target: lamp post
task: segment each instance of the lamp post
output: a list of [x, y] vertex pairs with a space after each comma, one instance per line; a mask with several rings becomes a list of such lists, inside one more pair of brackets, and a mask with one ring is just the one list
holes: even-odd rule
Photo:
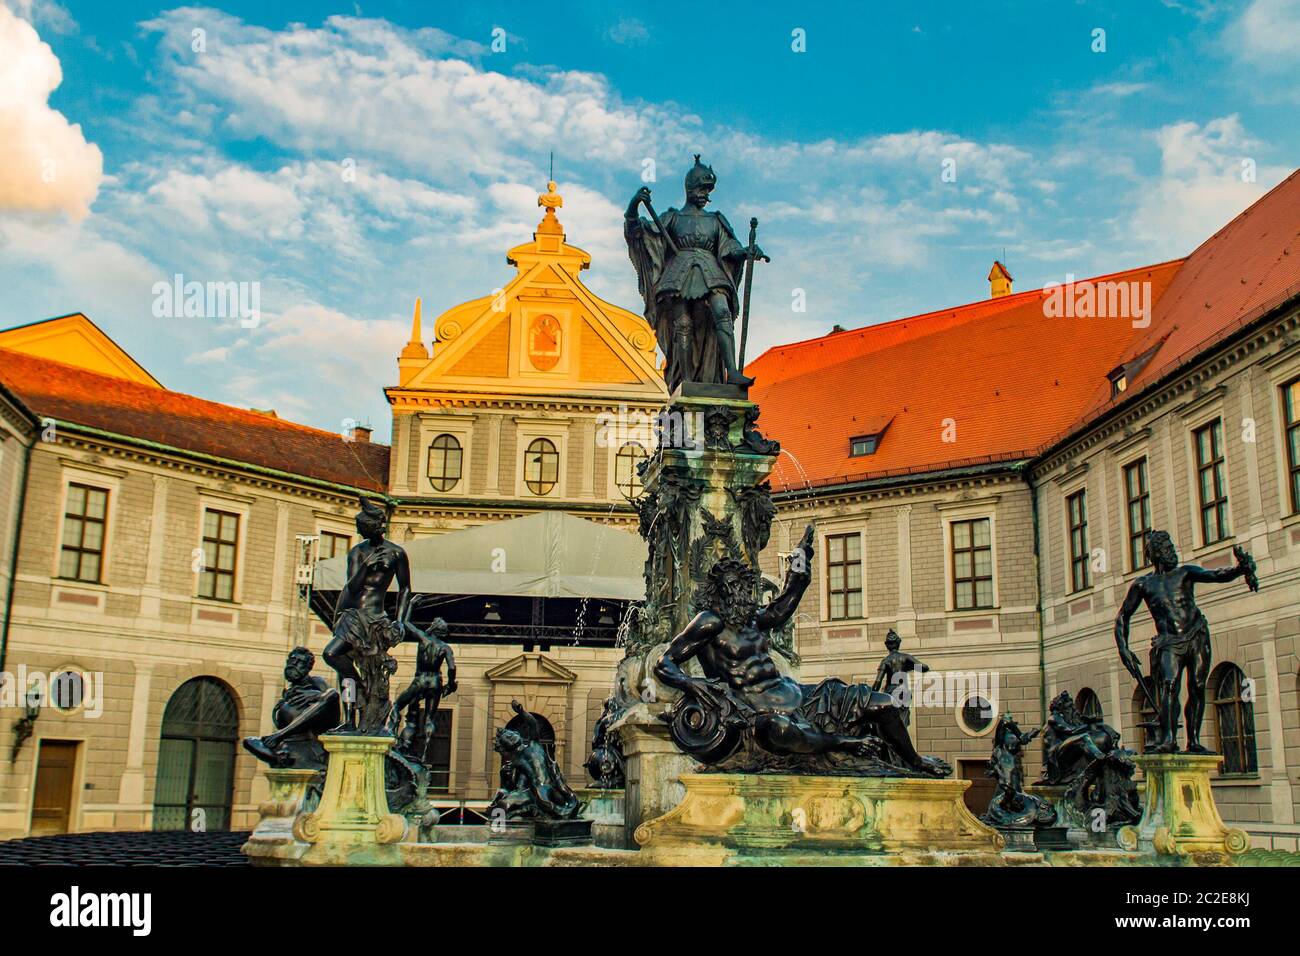
[[33, 734], [35, 722], [40, 715], [41, 705], [41, 694], [38, 686], [34, 682], [26, 695], [26, 704], [24, 716], [16, 722], [13, 729], [14, 741], [9, 762], [13, 765], [22, 746]]

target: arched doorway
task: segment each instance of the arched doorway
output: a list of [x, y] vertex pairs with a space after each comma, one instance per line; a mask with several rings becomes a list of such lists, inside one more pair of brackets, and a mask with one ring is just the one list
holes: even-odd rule
[[[531, 716], [537, 721], [539, 738], [548, 754], [554, 759], [556, 743], [555, 732], [550, 722], [540, 714], [532, 713]], [[525, 721], [521, 716], [517, 715], [506, 724], [506, 729], [518, 732], [522, 734], [526, 734]]]
[[197, 677], [182, 684], [170, 698], [163, 716], [154, 802], [154, 830], [204, 829], [209, 830], [228, 830], [230, 826], [234, 765], [238, 732], [238, 713], [234, 697], [225, 684], [212, 677]]
[[1078, 692], [1074, 705], [1082, 717], [1098, 720], [1103, 719], [1103, 712], [1099, 697], [1091, 688], [1085, 687]]

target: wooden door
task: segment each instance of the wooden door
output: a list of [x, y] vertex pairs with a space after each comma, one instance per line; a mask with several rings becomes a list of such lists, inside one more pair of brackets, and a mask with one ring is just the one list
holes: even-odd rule
[[981, 816], [987, 809], [996, 788], [996, 781], [986, 775], [987, 761], [980, 759], [960, 759], [958, 763], [959, 778], [971, 781], [971, 786], [964, 792], [964, 801], [968, 809], [977, 816]]
[[68, 833], [71, 815], [78, 743], [70, 741], [42, 740], [39, 745], [34, 798], [31, 819], [30, 833], [35, 836]]

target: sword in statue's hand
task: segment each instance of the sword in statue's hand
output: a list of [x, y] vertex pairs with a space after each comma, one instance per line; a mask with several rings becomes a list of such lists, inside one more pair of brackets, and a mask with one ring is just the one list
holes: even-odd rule
[[748, 245], [746, 249], [744, 293], [742, 308], [742, 326], [738, 352], [737, 367], [744, 371], [746, 344], [749, 321], [749, 308], [755, 259], [761, 259], [766, 262], [772, 261], [756, 246], [756, 234], [759, 221], [755, 218], [751, 218]]

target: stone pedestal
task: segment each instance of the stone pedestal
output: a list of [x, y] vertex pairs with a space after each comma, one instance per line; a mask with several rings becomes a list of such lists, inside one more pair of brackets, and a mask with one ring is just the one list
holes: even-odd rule
[[509, 821], [489, 825], [488, 844], [496, 846], [505, 845], [529, 845], [548, 848], [592, 846], [592, 820], [584, 818], [569, 820], [552, 820], [546, 819]]
[[1035, 841], [1035, 830], [1031, 827], [1009, 827], [1005, 828], [997, 828], [1005, 841], [1005, 850], [1011, 852], [1035, 852], [1037, 849]]
[[1226, 827], [1216, 807], [1209, 776], [1221, 762], [1222, 756], [1178, 753], [1141, 755], [1133, 758], [1147, 779], [1143, 817], [1137, 825], [1122, 828], [1119, 834], [1120, 847], [1126, 850], [1154, 850], [1157, 854], [1181, 856], [1202, 855], [1229, 856], [1245, 852], [1249, 846], [1249, 837], [1243, 830]]
[[611, 725], [610, 730], [618, 735], [625, 757], [626, 788], [624, 794], [624, 847], [635, 848], [634, 833], [641, 824], [662, 816], [678, 805], [686, 793], [679, 778], [693, 770], [696, 764], [694, 759], [678, 751], [669, 736], [667, 725], [655, 715], [664, 711], [664, 705], [649, 705], [642, 703], [632, 707]]
[[311, 845], [302, 856], [302, 863], [314, 865], [397, 865], [402, 861], [395, 846], [405, 835], [408, 823], [400, 814], [389, 813], [384, 786], [385, 755], [394, 743], [394, 738], [351, 735], [324, 735], [319, 738], [330, 756], [324, 790], [318, 810], [298, 816], [294, 828], [295, 837]]
[[256, 864], [274, 864], [299, 860], [310, 845], [294, 836], [295, 819], [301, 814], [315, 809], [309, 802], [308, 788], [320, 777], [317, 771], [308, 769], [278, 769], [267, 767], [264, 772], [269, 788], [269, 797], [259, 804], [260, 820], [241, 851]]
[[592, 841], [596, 846], [614, 849], [627, 849], [625, 826], [624, 803], [625, 791], [621, 789], [587, 788], [575, 792], [585, 805], [583, 817], [590, 820]]
[[734, 855], [868, 854], [961, 851], [996, 855], [1006, 844], [1003, 836], [977, 819], [964, 805], [963, 794], [970, 781], [901, 778], [837, 777], [752, 774], [683, 774], [685, 797], [674, 810], [635, 829], [636, 843], [669, 864], [694, 850], [707, 852], [730, 851], [719, 858], [720, 862]]

